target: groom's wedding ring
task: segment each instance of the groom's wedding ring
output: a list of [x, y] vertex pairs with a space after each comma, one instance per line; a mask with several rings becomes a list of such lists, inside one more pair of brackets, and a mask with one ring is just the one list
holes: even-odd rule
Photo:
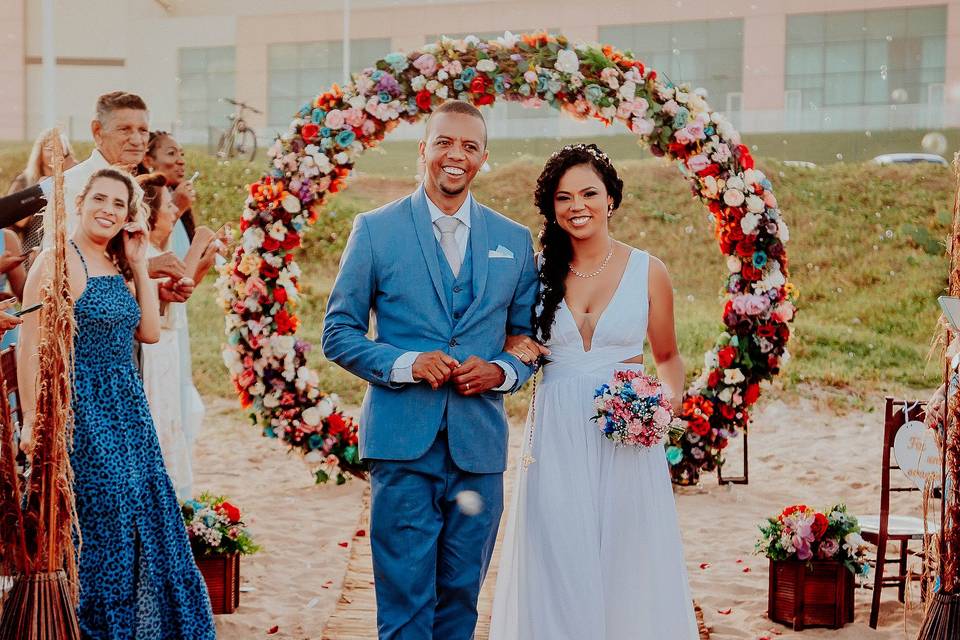
[[465, 386], [466, 390], [469, 390], [470, 386], [470, 383], [465, 383]]

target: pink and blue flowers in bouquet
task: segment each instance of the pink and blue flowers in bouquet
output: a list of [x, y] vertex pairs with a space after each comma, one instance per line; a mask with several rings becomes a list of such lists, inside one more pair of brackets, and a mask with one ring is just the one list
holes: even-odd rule
[[595, 393], [594, 403], [597, 413], [592, 419], [597, 422], [603, 435], [618, 445], [647, 448], [659, 445], [670, 429], [673, 421], [672, 406], [666, 398], [661, 383], [654, 377], [632, 370], [619, 370], [614, 373], [613, 380], [600, 386]]

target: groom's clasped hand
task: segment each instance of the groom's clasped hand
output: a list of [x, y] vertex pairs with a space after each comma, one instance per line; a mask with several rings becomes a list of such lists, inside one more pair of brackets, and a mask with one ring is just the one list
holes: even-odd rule
[[420, 354], [416, 359], [412, 367], [414, 380], [427, 382], [435, 390], [450, 382], [457, 392], [466, 396], [487, 392], [502, 385], [506, 379], [503, 368], [472, 355], [463, 364], [442, 351], [434, 351]]

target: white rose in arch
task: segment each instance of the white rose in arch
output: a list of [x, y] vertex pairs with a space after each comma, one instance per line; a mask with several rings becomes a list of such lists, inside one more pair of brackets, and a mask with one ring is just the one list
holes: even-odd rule
[[322, 419], [329, 417], [333, 412], [335, 408], [335, 404], [331, 398], [328, 396], [319, 401], [316, 407], [319, 417]]
[[785, 243], [789, 241], [789, 230], [785, 222], [781, 218], [778, 222], [778, 232], [777, 234], [782, 243]]
[[319, 409], [315, 406], [302, 411], [301, 418], [304, 423], [309, 426], [315, 426], [319, 425], [321, 418]]
[[263, 401], [264, 406], [268, 408], [274, 408], [278, 407], [280, 403], [278, 395], [274, 392], [275, 393], [268, 394], [264, 396]]
[[727, 266], [731, 273], [739, 273], [742, 268], [742, 262], [738, 256], [727, 256]]
[[716, 368], [719, 364], [719, 360], [718, 355], [715, 351], [710, 351], [704, 354], [704, 361], [705, 369], [709, 369], [708, 370]]
[[729, 404], [732, 398], [733, 392], [733, 387], [727, 387], [720, 392], [717, 397], [725, 404]]
[[496, 70], [497, 66], [493, 60], [487, 58], [482, 60], [478, 61], [476, 66], [477, 70], [486, 73], [488, 73]]
[[580, 62], [576, 52], [570, 49], [563, 49], [558, 52], [556, 61], [554, 68], [558, 71], [565, 73], [571, 74], [579, 70]]
[[746, 197], [746, 203], [748, 211], [752, 213], [762, 213], [765, 209], [765, 205], [762, 198], [754, 194], [752, 194]]
[[[760, 218], [759, 214], [747, 213], [741, 220], [741, 228], [744, 234], [748, 235], [754, 232], [759, 224]], [[736, 206], [735, 204], [730, 206]]]
[[729, 188], [724, 192], [723, 199], [726, 204], [731, 207], [738, 207], [743, 204], [745, 198], [743, 193], [736, 189]]
[[724, 369], [724, 383], [730, 385], [734, 385], [746, 380], [740, 368]]
[[727, 189], [735, 189], [741, 191], [745, 191], [745, 184], [743, 179], [738, 175], [733, 175], [728, 178], [726, 182]]

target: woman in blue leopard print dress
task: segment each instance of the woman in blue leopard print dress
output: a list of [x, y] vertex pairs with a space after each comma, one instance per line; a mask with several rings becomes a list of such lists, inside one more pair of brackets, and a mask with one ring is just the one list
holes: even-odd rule
[[[71, 461], [75, 475], [75, 494], [82, 544], [79, 550], [80, 603], [78, 611], [83, 638], [91, 640], [213, 640], [216, 636], [211, 608], [204, 581], [196, 567], [171, 481], [167, 474], [139, 373], [133, 361], [134, 337], [148, 343], [157, 339], [160, 327], [156, 286], [147, 276], [145, 227], [139, 214], [139, 196], [129, 175], [111, 168], [95, 172], [78, 200], [79, 226], [68, 247], [68, 270], [76, 323], [73, 405], [75, 421]], [[21, 386], [25, 408], [35, 406], [35, 388], [23, 383], [36, 379], [37, 315], [25, 322], [21, 350]], [[29, 275], [27, 290], [35, 299], [52, 267], [53, 255], [50, 251], [41, 254]], [[32, 416], [26, 415], [23, 441], [29, 451]]]

